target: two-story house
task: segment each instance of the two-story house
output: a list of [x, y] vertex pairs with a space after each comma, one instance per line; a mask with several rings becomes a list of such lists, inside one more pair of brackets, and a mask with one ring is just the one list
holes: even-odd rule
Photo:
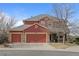
[[9, 41], [13, 43], [22, 43], [20, 42], [25, 43], [48, 43], [53, 42], [51, 43], [56, 42], [63, 42], [67, 41], [67, 37], [69, 33], [69, 32], [66, 22], [64, 20], [60, 20], [55, 17], [43, 14], [41, 15], [36, 16], [26, 19], [24, 19], [23, 22], [24, 24], [18, 27], [14, 28], [13, 27], [10, 31], [10, 36], [8, 37], [10, 37]]

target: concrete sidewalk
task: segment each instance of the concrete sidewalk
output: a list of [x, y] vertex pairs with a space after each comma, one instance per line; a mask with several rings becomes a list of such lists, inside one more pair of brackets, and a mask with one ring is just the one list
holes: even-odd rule
[[32, 45], [24, 44], [22, 46], [18, 47], [17, 48], [18, 44], [17, 46], [15, 44], [15, 48], [13, 45], [13, 48], [0, 48], [0, 50], [45, 50], [50, 51], [48, 50], [55, 51], [64, 51], [75, 52], [79, 52], [79, 46], [74, 46], [64, 49], [57, 49], [48, 44], [43, 44], [39, 45], [41, 44], [35, 45], [36, 44]]

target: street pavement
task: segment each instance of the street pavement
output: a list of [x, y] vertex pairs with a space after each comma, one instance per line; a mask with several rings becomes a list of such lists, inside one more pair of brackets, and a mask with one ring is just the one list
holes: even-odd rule
[[61, 51], [54, 51], [42, 50], [0, 50], [0, 56], [79, 56], [79, 52], [73, 52]]

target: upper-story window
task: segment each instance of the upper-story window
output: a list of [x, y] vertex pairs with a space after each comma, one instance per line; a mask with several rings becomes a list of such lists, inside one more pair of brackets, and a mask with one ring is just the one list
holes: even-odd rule
[[45, 21], [41, 21], [41, 24], [45, 24]]
[[44, 18], [46, 22], [48, 19], [47, 17]]
[[53, 24], [49, 23], [48, 25], [51, 26]]

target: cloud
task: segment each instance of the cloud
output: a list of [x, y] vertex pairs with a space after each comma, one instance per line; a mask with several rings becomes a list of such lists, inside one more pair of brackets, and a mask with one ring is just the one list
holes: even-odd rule
[[23, 24], [22, 20], [18, 21], [14, 26], [15, 27], [22, 25], [23, 25]]

